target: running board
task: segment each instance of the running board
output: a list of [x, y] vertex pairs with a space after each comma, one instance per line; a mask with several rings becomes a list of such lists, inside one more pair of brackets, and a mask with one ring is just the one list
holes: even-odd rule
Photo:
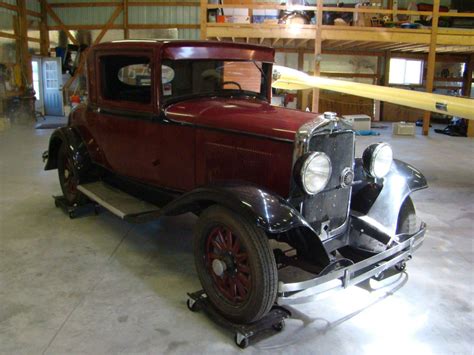
[[157, 206], [136, 198], [124, 192], [101, 181], [78, 185], [78, 190], [90, 199], [96, 202], [112, 213], [124, 220], [136, 223], [143, 223], [155, 219], [159, 216], [160, 210]]

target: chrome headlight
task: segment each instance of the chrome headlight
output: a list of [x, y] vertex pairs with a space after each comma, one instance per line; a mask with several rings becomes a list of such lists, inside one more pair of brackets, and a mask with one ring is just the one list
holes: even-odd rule
[[323, 190], [327, 185], [331, 176], [332, 168], [331, 162], [329, 158], [325, 153], [321, 152], [313, 152], [307, 156], [302, 165], [301, 172], [301, 184], [306, 193], [311, 194], [315, 194]]
[[377, 143], [371, 145], [365, 149], [362, 158], [365, 171], [370, 175], [375, 178], [382, 178], [387, 175], [390, 170], [392, 164], [393, 158], [393, 152], [390, 145], [387, 143]]

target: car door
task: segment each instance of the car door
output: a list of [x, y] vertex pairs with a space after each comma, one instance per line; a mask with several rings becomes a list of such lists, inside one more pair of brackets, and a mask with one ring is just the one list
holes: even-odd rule
[[120, 175], [137, 179], [143, 182], [154, 183], [158, 182], [158, 174], [156, 168], [159, 161], [159, 146], [161, 139], [161, 132], [152, 121], [155, 114], [156, 91], [153, 82], [155, 68], [153, 64], [153, 50], [130, 50], [100, 51], [97, 55], [96, 61], [98, 77], [98, 91], [97, 106], [92, 108], [96, 113], [99, 136], [99, 146], [102, 151], [109, 169]]
[[159, 90], [161, 79], [161, 67], [155, 64], [160, 62], [153, 51], [134, 50], [117, 52], [118, 51], [103, 51], [97, 54], [96, 65], [98, 94], [96, 107], [91, 107], [97, 122], [99, 141], [99, 146], [102, 151], [107, 167], [113, 172], [142, 182], [169, 189], [185, 191], [193, 188], [195, 184], [195, 163], [194, 159], [195, 143], [195, 129], [178, 121], [170, 122], [159, 110]]

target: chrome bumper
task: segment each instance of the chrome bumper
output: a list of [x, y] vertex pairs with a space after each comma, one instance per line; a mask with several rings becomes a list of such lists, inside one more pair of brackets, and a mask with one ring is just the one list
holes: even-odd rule
[[315, 299], [329, 291], [346, 288], [359, 283], [383, 272], [399, 263], [410, 259], [414, 251], [420, 247], [423, 242], [426, 229], [426, 224], [422, 223], [419, 230], [403, 242], [387, 250], [362, 261], [344, 268], [333, 271], [328, 274], [305, 281], [293, 283], [287, 283], [279, 282], [277, 303], [281, 305], [287, 304], [304, 303]]

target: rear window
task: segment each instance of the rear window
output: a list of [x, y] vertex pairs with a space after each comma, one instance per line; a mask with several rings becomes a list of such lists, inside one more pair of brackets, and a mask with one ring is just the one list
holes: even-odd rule
[[128, 101], [146, 104], [151, 103], [151, 71], [150, 58], [146, 56], [110, 55], [100, 56], [100, 64], [102, 98], [107, 100], [118, 101]]

